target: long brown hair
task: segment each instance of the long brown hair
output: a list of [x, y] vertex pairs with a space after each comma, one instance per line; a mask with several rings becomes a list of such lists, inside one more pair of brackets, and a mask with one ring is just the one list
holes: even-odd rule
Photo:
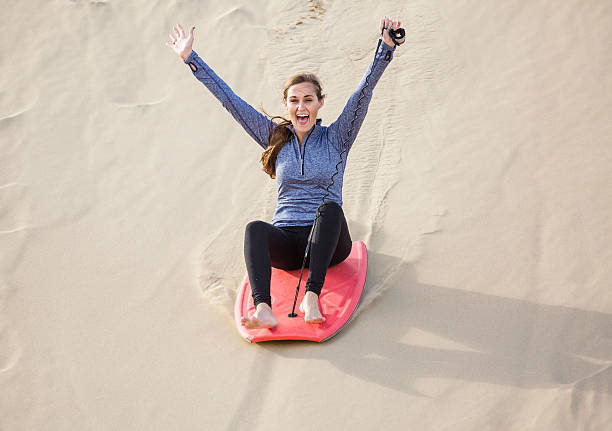
[[[292, 131], [285, 126], [292, 125], [291, 121], [281, 116], [275, 116], [271, 117], [264, 112], [272, 121], [270, 128], [268, 140], [268, 145], [265, 151], [263, 152], [260, 160], [263, 166], [263, 170], [273, 179], [276, 177], [275, 172], [276, 159], [278, 154], [285, 144], [292, 136]], [[320, 81], [314, 74], [308, 73], [298, 73], [287, 80], [284, 87], [283, 94], [283, 100], [286, 101], [289, 88], [294, 85], [306, 82], [312, 83], [315, 89], [318, 100], [322, 100], [325, 96], [322, 92], [322, 87]], [[281, 120], [277, 122], [274, 120]]]

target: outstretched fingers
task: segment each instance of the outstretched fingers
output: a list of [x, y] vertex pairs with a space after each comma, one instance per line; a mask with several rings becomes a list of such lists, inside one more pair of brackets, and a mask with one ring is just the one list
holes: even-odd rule
[[390, 29], [395, 30], [401, 27], [401, 22], [392, 20], [386, 17], [384, 17], [381, 21], [380, 28], [381, 32], [385, 29]]

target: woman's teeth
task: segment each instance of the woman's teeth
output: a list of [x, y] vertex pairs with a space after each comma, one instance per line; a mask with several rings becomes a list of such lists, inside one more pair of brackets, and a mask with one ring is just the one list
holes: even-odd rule
[[299, 125], [306, 125], [308, 121], [309, 116], [307, 115], [301, 116], [303, 115], [297, 115], [297, 121]]

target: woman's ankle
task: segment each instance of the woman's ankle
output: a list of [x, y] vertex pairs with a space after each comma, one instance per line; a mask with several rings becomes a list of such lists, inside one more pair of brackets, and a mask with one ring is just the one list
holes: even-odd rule
[[265, 302], [260, 302], [262, 303], [258, 303], [256, 307], [255, 307], [257, 311], [261, 311], [265, 310], [266, 311], [271, 311], [271, 305]]

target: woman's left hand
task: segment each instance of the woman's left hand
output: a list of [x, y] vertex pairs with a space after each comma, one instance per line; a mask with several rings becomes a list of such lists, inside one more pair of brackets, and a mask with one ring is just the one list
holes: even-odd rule
[[401, 23], [400, 21], [394, 21], [385, 17], [385, 18], [381, 19], [380, 30], [382, 33], [382, 39], [387, 45], [391, 46], [395, 46], [395, 45], [387, 30], [391, 29], [395, 30], [400, 27]]

